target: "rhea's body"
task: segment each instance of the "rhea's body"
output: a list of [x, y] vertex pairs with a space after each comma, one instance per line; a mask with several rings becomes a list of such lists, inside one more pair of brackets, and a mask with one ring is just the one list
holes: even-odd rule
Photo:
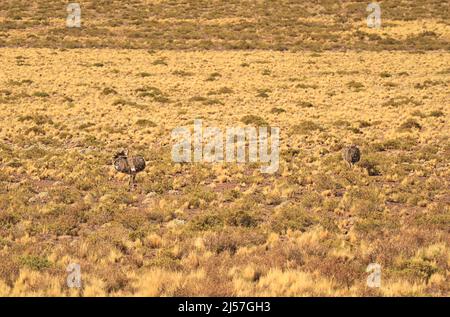
[[358, 162], [360, 160], [361, 156], [361, 154], [359, 148], [355, 145], [351, 145], [351, 146], [344, 148], [343, 151], [342, 156], [343, 154], [343, 159], [351, 166]]
[[135, 181], [136, 174], [144, 170], [146, 166], [145, 159], [141, 156], [132, 156], [128, 155], [128, 151], [121, 151], [114, 156], [113, 164], [116, 171], [126, 174], [130, 175], [130, 187], [134, 185]]

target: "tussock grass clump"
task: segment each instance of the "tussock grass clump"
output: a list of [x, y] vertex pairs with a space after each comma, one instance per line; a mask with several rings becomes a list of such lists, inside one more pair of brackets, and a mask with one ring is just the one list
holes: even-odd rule
[[257, 95], [255, 96], [262, 98], [269, 98], [269, 94], [267, 94], [271, 92], [271, 90], [269, 89], [258, 89], [257, 91]]
[[360, 120], [362, 121], [359, 121], [359, 128], [366, 128], [372, 126], [372, 123], [364, 120]]
[[353, 187], [346, 191], [340, 203], [342, 208], [349, 211], [362, 217], [369, 218], [367, 217], [377, 218], [381, 217], [384, 206], [382, 194], [378, 188], [374, 186], [368, 187]]
[[141, 105], [134, 101], [129, 100], [121, 98], [120, 99], [116, 99], [112, 104], [114, 106], [128, 106], [140, 109], [142, 109], [146, 108], [145, 106]]
[[379, 166], [379, 162], [375, 159], [370, 157], [366, 157], [362, 159], [358, 164], [361, 168], [363, 168], [368, 171], [367, 172], [369, 176], [379, 176], [381, 175], [381, 171]]
[[157, 124], [150, 120], [146, 119], [140, 119], [136, 121], [136, 125], [140, 126], [141, 127], [148, 127], [146, 128], [156, 127], [157, 125]]
[[450, 74], [450, 67], [448, 68], [447, 68], [438, 72], [436, 73], [440, 75], [445, 75]]
[[372, 148], [376, 151], [401, 150], [405, 150], [409, 151], [410, 150], [415, 146], [416, 146], [418, 141], [414, 138], [410, 137], [398, 137], [400, 138], [389, 139], [382, 142], [378, 142], [371, 144], [371, 148]]
[[209, 99], [208, 98], [201, 96], [194, 96], [190, 98], [189, 101], [194, 102], [205, 102]]
[[93, 126], [95, 126], [95, 124], [91, 122], [85, 122], [87, 123], [83, 123], [77, 127], [81, 130], [85, 130]]
[[313, 108], [314, 106], [311, 102], [303, 101], [299, 101], [297, 104], [298, 107], [305, 108]]
[[445, 116], [444, 112], [439, 110], [434, 110], [436, 111], [431, 111], [428, 116], [431, 117], [436, 117], [436, 118]]
[[398, 269], [400, 274], [405, 274], [410, 276], [413, 275], [422, 280], [427, 284], [432, 275], [438, 271], [438, 268], [434, 262], [428, 259], [424, 259], [415, 257], [411, 259], [407, 259], [398, 264]]
[[102, 91], [102, 94], [105, 95], [117, 95], [117, 91], [114, 89], [109, 87], [105, 87]]
[[136, 89], [137, 94], [138, 93], [137, 97], [151, 97], [154, 101], [162, 103], [168, 103], [171, 101], [170, 100], [159, 88], [151, 86], [147, 86]]
[[152, 75], [152, 74], [147, 72], [141, 72], [137, 74], [139, 75], [137, 76], [144, 78], [153, 76]]
[[22, 256], [20, 259], [20, 264], [24, 266], [29, 268], [33, 270], [40, 271], [51, 267], [53, 265], [52, 264], [47, 258], [38, 256], [28, 255], [26, 256]]
[[347, 128], [351, 126], [351, 123], [349, 121], [340, 119], [333, 122], [333, 124], [334, 126], [339, 127], [343, 127]]
[[263, 244], [265, 241], [265, 236], [258, 231], [253, 228], [230, 227], [219, 231], [210, 232], [206, 233], [204, 237], [205, 245], [206, 249], [215, 252], [216, 254], [220, 254], [226, 252], [232, 255], [236, 253], [239, 248], [246, 246], [257, 246]]
[[309, 134], [315, 131], [322, 131], [324, 130], [322, 126], [312, 121], [308, 120], [304, 120], [298, 124], [293, 126], [291, 132], [293, 134]]
[[204, 189], [198, 188], [194, 188], [188, 193], [190, 194], [186, 197], [187, 199], [188, 207], [191, 208], [206, 208], [210, 202], [211, 202], [216, 198], [216, 194], [212, 191]]
[[288, 230], [292, 230], [305, 231], [310, 227], [314, 225], [317, 221], [311, 213], [301, 207], [302, 206], [289, 205], [277, 211], [271, 218], [270, 223], [272, 230], [278, 233], [284, 233]]
[[317, 89], [319, 85], [311, 84], [300, 83], [295, 86], [296, 88], [307, 89]]
[[426, 114], [419, 110], [416, 110], [412, 112], [411, 115], [416, 117], [425, 118], [426, 116]]
[[18, 214], [8, 211], [4, 212], [0, 215], [0, 224], [2, 227], [9, 228], [20, 222], [20, 219], [19, 214]]
[[203, 103], [206, 105], [224, 105], [224, 104], [221, 100], [217, 99], [209, 99], [205, 102]]
[[153, 65], [159, 65], [168, 66], [168, 64], [166, 60], [166, 58], [162, 57], [163, 58], [159, 58], [153, 61], [152, 64]]
[[383, 106], [392, 107], [398, 107], [411, 104], [417, 106], [421, 104], [421, 103], [413, 99], [415, 98], [412, 97], [400, 96], [398, 97], [390, 98], [389, 100], [384, 103], [383, 102]]
[[38, 92], [34, 92], [33, 95], [33, 96], [42, 98], [46, 98], [50, 96], [48, 93], [40, 91], [36, 91]]
[[425, 214], [421, 214], [415, 215], [414, 220], [415, 223], [420, 226], [425, 226], [431, 229], [431, 228], [442, 229], [447, 228], [450, 221], [450, 208], [445, 206], [441, 203], [437, 204], [430, 208], [432, 212]]
[[398, 87], [398, 84], [393, 82], [387, 82], [383, 84], [385, 87], [394, 88], [394, 87]]
[[15, 86], [30, 85], [34, 82], [33, 81], [29, 79], [25, 79], [23, 80], [8, 80], [7, 85], [11, 86]]
[[417, 89], [424, 89], [435, 86], [443, 84], [443, 82], [439, 80], [426, 80], [422, 83], [417, 83], [414, 87]]
[[411, 130], [415, 129], [420, 130], [422, 129], [422, 126], [414, 119], [410, 118], [401, 124], [399, 128], [400, 131]]
[[143, 87], [136, 89], [136, 92], [139, 93], [138, 96], [143, 97], [144, 97], [148, 96], [153, 97], [157, 96], [162, 95], [162, 91], [158, 88], [151, 86], [146, 86], [144, 87]]
[[271, 109], [271, 113], [274, 114], [278, 114], [286, 112], [287, 111], [282, 108], [275, 107]]
[[266, 120], [265, 121], [262, 117], [255, 115], [246, 115], [241, 118], [241, 122], [242, 122], [247, 125], [261, 126], [261, 127], [265, 126], [269, 126], [269, 125]]
[[352, 89], [357, 92], [362, 91], [364, 87], [364, 84], [360, 83], [362, 82], [358, 82], [353, 80], [349, 82], [348, 81], [347, 86], [348, 88]]
[[194, 218], [190, 223], [191, 230], [198, 231], [205, 231], [217, 229], [223, 226], [224, 221], [222, 217], [215, 213], [209, 213], [211, 214], [200, 215]]
[[208, 95], [217, 95], [228, 94], [232, 94], [233, 92], [233, 90], [231, 88], [227, 87], [222, 87], [216, 90], [213, 90], [208, 92]]
[[21, 122], [27, 121], [31, 121], [38, 125], [42, 125], [47, 124], [53, 125], [54, 123], [51, 117], [47, 115], [43, 114], [34, 114], [32, 115], [27, 115], [19, 116], [18, 121]]
[[358, 128], [354, 127], [348, 127], [348, 130], [355, 134], [363, 134], [363, 131]]
[[219, 79], [219, 78], [223, 76], [218, 72], [214, 72], [210, 74], [205, 80], [206, 81], [215, 81]]
[[176, 70], [172, 72], [172, 74], [177, 76], [184, 77], [190, 77], [194, 75], [192, 72], [185, 71], [181, 70]]
[[241, 210], [237, 210], [239, 211], [234, 211], [228, 212], [225, 216], [225, 221], [228, 225], [232, 226], [251, 227], [256, 227], [258, 223], [258, 219], [254, 213], [247, 211]]
[[189, 99], [189, 101], [194, 102], [200, 102], [204, 105], [223, 105], [223, 102], [218, 99], [214, 99], [201, 96], [194, 96]]

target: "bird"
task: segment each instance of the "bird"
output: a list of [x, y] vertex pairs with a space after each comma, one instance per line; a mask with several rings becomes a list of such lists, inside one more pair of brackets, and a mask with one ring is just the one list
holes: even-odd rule
[[344, 160], [348, 163], [350, 167], [359, 161], [361, 157], [361, 153], [359, 148], [355, 145], [351, 145], [349, 146], [344, 148], [342, 154]]
[[135, 183], [136, 174], [144, 170], [146, 166], [145, 160], [141, 155], [134, 156], [130, 155], [128, 149], [126, 150], [122, 150], [116, 153], [113, 158], [113, 165], [116, 171], [126, 174], [130, 175], [130, 179], [129, 183], [130, 189], [134, 187]]

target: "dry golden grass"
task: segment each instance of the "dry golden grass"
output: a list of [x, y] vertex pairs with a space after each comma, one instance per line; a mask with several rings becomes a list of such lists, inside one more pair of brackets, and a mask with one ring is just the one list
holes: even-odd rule
[[[193, 52], [97, 49], [56, 50], [52, 49], [0, 48], [0, 295], [82, 296], [129, 295], [163, 296], [234, 295], [242, 296], [417, 295], [449, 296], [450, 258], [449, 248], [450, 196], [449, 54], [445, 52], [412, 53], [400, 52], [325, 52], [321, 53], [253, 51]], [[195, 118], [202, 118], [205, 125], [220, 127], [264, 123], [281, 128], [281, 159], [279, 172], [269, 176], [261, 174], [257, 165], [217, 164], [176, 164], [171, 161], [171, 129], [180, 126], [191, 127]], [[149, 165], [138, 177], [138, 190], [128, 193], [125, 178], [115, 173], [110, 163], [113, 152], [131, 142], [133, 151], [143, 153]], [[363, 160], [351, 170], [341, 160], [340, 149], [351, 142], [360, 145]], [[372, 290], [366, 286], [366, 265], [375, 262], [382, 266], [382, 288]], [[66, 286], [67, 265], [73, 262], [81, 264], [83, 288], [77, 291]]]
[[0, 4], [0, 45], [12, 47], [93, 48], [105, 47], [110, 48], [195, 49], [233, 49], [310, 50], [344, 50], [348, 49], [381, 50], [433, 50], [450, 48], [449, 5], [443, 0], [405, 0], [399, 4], [398, 0], [380, 0], [383, 21], [381, 30], [369, 30], [365, 22], [367, 15], [366, 8], [370, 1], [340, 1], [318, 0], [313, 2], [304, 0], [278, 0], [274, 1], [252, 0], [233, 0], [221, 1], [199, 0], [178, 1], [158, 0], [138, 0], [130, 2], [119, 0], [88, 0], [78, 1], [82, 11], [82, 29], [69, 29], [65, 27], [67, 0], [36, 0], [32, 3], [24, 0], [3, 0]]
[[[180, 296], [218, 295], [255, 296], [421, 296], [448, 296], [450, 292], [450, 219], [449, 64], [450, 32], [447, 3], [438, 0], [382, 1], [382, 29], [369, 29], [365, 23], [367, 2], [355, 1], [188, 1], [138, 0], [133, 2], [88, 0], [79, 2], [82, 9], [82, 29], [65, 28], [67, 1], [4, 0], [0, 4], [0, 225], [0, 296]], [[257, 164], [176, 164], [171, 161], [171, 129], [181, 126], [190, 126], [201, 117], [205, 126], [275, 126], [281, 129], [281, 161], [278, 173], [262, 175]], [[131, 150], [143, 154], [149, 163], [145, 172], [138, 175], [138, 190], [128, 193], [125, 176], [116, 174], [111, 165], [112, 154], [131, 143]], [[340, 150], [351, 142], [361, 146], [362, 161], [350, 169], [341, 160]], [[367, 288], [365, 269], [370, 262], [382, 265], [382, 288]], [[80, 263], [83, 289], [69, 289], [66, 284], [68, 263]]]

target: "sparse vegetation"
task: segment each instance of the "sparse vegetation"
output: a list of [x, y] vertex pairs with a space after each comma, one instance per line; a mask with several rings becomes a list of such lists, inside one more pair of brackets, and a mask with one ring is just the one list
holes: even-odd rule
[[292, 129], [292, 134], [309, 134], [313, 132], [323, 130], [323, 128], [318, 124], [313, 121], [309, 120], [305, 120], [300, 123], [293, 126]]
[[[0, 2], [0, 185], [0, 296], [448, 296], [450, 292], [449, 232], [450, 212], [450, 160], [448, 106], [448, 11], [443, 1], [382, 1], [383, 23], [382, 31], [365, 28], [367, 2], [349, 1], [290, 1], [282, 4], [276, 1], [221, 1], [170, 1], [109, 1], [106, 11], [102, 0], [81, 2], [84, 26], [80, 29], [65, 28], [65, 2], [37, 0], [31, 6], [16, 0]], [[178, 127], [191, 127], [195, 119], [202, 119], [204, 126], [280, 127], [280, 167], [275, 174], [261, 174], [259, 163], [174, 163], [171, 157], [171, 131]], [[144, 156], [149, 166], [137, 176], [137, 190], [128, 192], [126, 175], [115, 173], [111, 163], [112, 154], [125, 147]], [[382, 265], [382, 288], [368, 290], [366, 267], [370, 262]], [[66, 284], [68, 263], [81, 264], [83, 289], [69, 289]], [[361, 161], [349, 168], [342, 159], [341, 150], [352, 143], [361, 147]]]
[[280, 114], [286, 112], [283, 108], [282, 108], [275, 107], [271, 109], [271, 113], [276, 114]]
[[[50, 4], [43, 0], [36, 0], [37, 14], [35, 8], [22, 5], [16, 1], [6, 2], [0, 8], [0, 13], [6, 18], [0, 23], [1, 45], [14, 48], [19, 43], [28, 47], [52, 47], [63, 53], [65, 49], [84, 48], [103, 48], [142, 49], [159, 65], [165, 66], [166, 61], [158, 54], [159, 50], [169, 49], [210, 50], [224, 50], [269, 49], [275, 51], [296, 51], [306, 49], [311, 52], [334, 50], [419, 50], [426, 51], [439, 49], [444, 51], [449, 49], [448, 34], [445, 22], [448, 14], [445, 3], [421, 0], [405, 3], [401, 6], [394, 0], [387, 0], [382, 3], [387, 12], [383, 16], [383, 33], [372, 32], [359, 24], [366, 19], [366, 6], [361, 2], [335, 3], [328, 1], [318, 1], [312, 13], [309, 1], [290, 2], [288, 6], [277, 3], [242, 3], [230, 2], [222, 3], [219, 11], [216, 4], [191, 1], [184, 3], [135, 1], [124, 8], [122, 1], [114, 0], [109, 2], [107, 12], [101, 9], [101, 5], [93, 0], [87, 0], [83, 5], [83, 19], [89, 22], [89, 28], [73, 29], [60, 28], [65, 22], [64, 12], [61, 8], [65, 3], [57, 2]], [[414, 25], [418, 19], [426, 22], [425, 27], [418, 30]], [[19, 54], [17, 60], [18, 65], [25, 65], [29, 61]], [[311, 58], [318, 59], [323, 55], [309, 54]], [[246, 60], [239, 64], [248, 65], [252, 64]], [[147, 21], [147, 17], [154, 17], [151, 22]], [[299, 40], [299, 35], [308, 40]], [[252, 17], [263, 17], [257, 20]]]
[[399, 129], [402, 130], [406, 130], [417, 129], [419, 130], [423, 127], [414, 119], [408, 119], [400, 125]]
[[247, 125], [262, 126], [267, 126], [269, 125], [264, 119], [259, 116], [255, 115], [246, 115], [241, 118], [241, 122], [242, 122]]
[[347, 87], [353, 90], [358, 92], [362, 90], [363, 90], [364, 86], [362, 83], [361, 83], [353, 80], [347, 83]]

